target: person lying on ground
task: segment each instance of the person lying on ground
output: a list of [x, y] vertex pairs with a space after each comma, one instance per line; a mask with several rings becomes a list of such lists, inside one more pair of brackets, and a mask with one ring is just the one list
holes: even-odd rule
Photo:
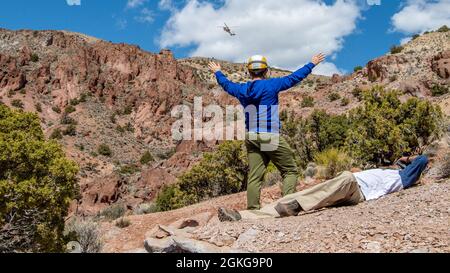
[[335, 178], [300, 192], [288, 195], [273, 203], [268, 205], [257, 211], [237, 211], [224, 208], [220, 208], [218, 214], [220, 221], [238, 221], [242, 219], [255, 219], [275, 217], [283, 217], [296, 216], [302, 211], [306, 212], [328, 207], [355, 205], [362, 202], [377, 199], [388, 194], [396, 192], [410, 187], [417, 183], [427, 166], [429, 161], [427, 156], [415, 156], [411, 157], [404, 157], [399, 160], [409, 165], [404, 170], [384, 169], [374, 169], [353, 173], [347, 171], [342, 173]]
[[267, 58], [259, 55], [254, 56], [249, 59], [247, 66], [251, 81], [244, 83], [235, 83], [228, 80], [221, 70], [219, 63], [211, 62], [209, 67], [216, 77], [219, 85], [230, 95], [237, 98], [246, 111], [245, 119], [246, 123], [246, 144], [249, 161], [249, 170], [247, 188], [247, 209], [252, 210], [260, 210], [260, 194], [264, 175], [271, 160], [283, 176], [283, 196], [294, 193], [296, 189], [298, 178], [297, 167], [292, 150], [286, 140], [279, 135], [280, 129], [279, 111], [278, 107], [279, 101], [279, 93], [295, 86], [308, 76], [317, 65], [324, 61], [325, 55], [321, 53], [314, 56], [310, 62], [295, 72], [287, 76], [279, 78], [269, 78], [269, 68]]

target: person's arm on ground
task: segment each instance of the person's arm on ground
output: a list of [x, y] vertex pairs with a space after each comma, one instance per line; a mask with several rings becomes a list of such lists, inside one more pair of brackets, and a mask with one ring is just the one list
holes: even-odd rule
[[402, 179], [402, 183], [405, 189], [410, 187], [417, 183], [419, 180], [422, 174], [425, 170], [429, 162], [429, 160], [427, 156], [421, 155], [419, 156], [403, 157], [399, 160], [406, 162], [404, 163], [410, 163], [405, 169], [400, 171], [400, 175]]
[[321, 53], [314, 56], [313, 55], [312, 61], [290, 75], [281, 78], [275, 79], [274, 79], [279, 93], [280, 92], [289, 89], [293, 87], [307, 77], [311, 73], [314, 68], [315, 67], [325, 60], [325, 54]]
[[240, 88], [241, 85], [230, 81], [226, 76], [222, 73], [220, 64], [214, 62], [210, 62], [208, 66], [211, 71], [215, 74], [218, 84], [229, 94], [235, 97], [236, 97], [239, 92]]
[[399, 159], [399, 161], [403, 162], [404, 163], [408, 164], [412, 163], [415, 159], [418, 159], [416, 158], [420, 156], [418, 155], [414, 155], [416, 156], [410, 156], [406, 157], [406, 156]]

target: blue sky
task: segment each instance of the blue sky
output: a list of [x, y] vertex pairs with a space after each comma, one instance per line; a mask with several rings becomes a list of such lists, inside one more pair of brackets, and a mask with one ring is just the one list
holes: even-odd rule
[[[244, 57], [252, 52], [267, 55], [274, 60], [276, 66], [292, 69], [299, 65], [308, 61], [311, 54], [316, 51], [324, 51], [330, 55], [327, 61], [330, 65], [323, 69], [324, 75], [335, 71], [346, 72], [352, 71], [355, 66], [365, 64], [370, 60], [387, 52], [392, 45], [399, 44], [401, 40], [417, 32], [422, 32], [450, 20], [448, 12], [438, 13], [449, 4], [450, 0], [407, 0], [403, 1], [381, 0], [379, 5], [367, 5], [366, 0], [298, 0], [294, 2], [290, 0], [278, 1], [282, 7], [274, 6], [276, 1], [255, 1], [241, 0], [242, 8], [237, 7], [238, 0], [195, 1], [180, 0], [42, 0], [38, 1], [23, 0], [3, 1], [0, 11], [0, 27], [10, 29], [33, 29], [37, 30], [50, 29], [75, 31], [114, 42], [136, 44], [147, 51], [158, 52], [162, 46], [171, 48], [179, 59], [191, 55], [207, 55], [232, 61], [244, 61]], [[249, 6], [260, 2], [267, 2], [257, 7], [265, 12], [263, 8], [269, 9], [270, 14], [267, 27], [264, 23], [250, 24], [242, 18], [255, 16], [254, 22], [258, 22], [261, 16], [251, 11], [257, 8]], [[229, 24], [239, 26], [234, 30], [239, 34], [235, 37], [229, 37], [218, 28], [222, 20], [228, 20]], [[408, 23], [408, 17], [420, 15], [421, 10], [431, 17], [438, 17], [434, 23], [427, 20], [413, 24]], [[281, 33], [276, 27], [290, 32]], [[283, 12], [291, 14], [285, 17]], [[289, 20], [293, 16], [297, 21]], [[317, 32], [311, 31], [317, 27]], [[69, 5], [71, 1], [76, 5]], [[287, 5], [297, 6], [292, 8]]]

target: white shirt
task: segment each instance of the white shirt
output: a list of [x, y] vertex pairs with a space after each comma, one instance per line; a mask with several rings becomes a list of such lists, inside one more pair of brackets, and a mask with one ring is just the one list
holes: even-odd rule
[[385, 195], [402, 190], [403, 186], [400, 175], [398, 170], [392, 170], [374, 169], [355, 173], [354, 175], [366, 200], [372, 200], [377, 199]]

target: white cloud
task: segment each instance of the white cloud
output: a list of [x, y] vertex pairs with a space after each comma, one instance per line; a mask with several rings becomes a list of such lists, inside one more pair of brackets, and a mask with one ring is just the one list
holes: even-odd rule
[[172, 0], [160, 0], [158, 5], [160, 9], [165, 10], [175, 11], [175, 8], [173, 3]]
[[410, 34], [415, 33], [421, 33], [428, 30], [434, 30], [444, 25], [450, 25], [450, 0], [408, 0], [402, 9], [392, 17], [392, 24], [395, 29], [393, 30]]
[[334, 74], [338, 74], [341, 75], [346, 73], [347, 72], [338, 68], [337, 68], [335, 64], [329, 62], [325, 62], [321, 64], [314, 69], [314, 74], [320, 75], [331, 76]]
[[116, 21], [116, 25], [117, 29], [121, 30], [125, 30], [127, 28], [128, 22], [126, 19], [122, 18], [117, 18]]
[[[192, 46], [196, 48], [191, 52], [191, 56], [206, 56], [238, 62], [243, 62], [250, 56], [256, 54], [266, 55], [273, 66], [289, 69], [294, 69], [308, 62], [315, 53], [322, 52], [332, 55], [339, 51], [342, 47], [344, 37], [352, 33], [356, 27], [356, 22], [360, 15], [360, 9], [355, 1], [347, 0], [338, 0], [332, 5], [326, 5], [323, 1], [311, 0], [285, 0], [281, 3], [273, 0], [224, 0], [224, 5], [216, 9], [211, 2], [195, 0], [189, 0], [183, 8], [173, 11], [171, 17], [167, 23], [160, 38], [161, 47], [178, 46]], [[231, 26], [239, 26], [233, 29], [238, 35], [233, 37], [228, 35], [219, 28], [225, 22]], [[333, 63], [326, 63], [320, 68], [322, 72], [328, 74], [340, 71]], [[163, 5], [172, 1], [163, 0]]]
[[127, 8], [136, 8], [141, 6], [146, 2], [149, 0], [128, 0], [127, 3]]
[[408, 42], [412, 40], [412, 37], [406, 37], [402, 39], [401, 38], [400, 44], [403, 45], [407, 44]]
[[150, 10], [147, 8], [143, 8], [140, 13], [140, 15], [135, 17], [135, 18], [138, 22], [145, 23], [152, 23], [154, 20], [154, 16], [155, 16], [154, 12]]
[[67, 5], [72, 6], [76, 5], [79, 6], [81, 5], [81, 0], [66, 0]]

